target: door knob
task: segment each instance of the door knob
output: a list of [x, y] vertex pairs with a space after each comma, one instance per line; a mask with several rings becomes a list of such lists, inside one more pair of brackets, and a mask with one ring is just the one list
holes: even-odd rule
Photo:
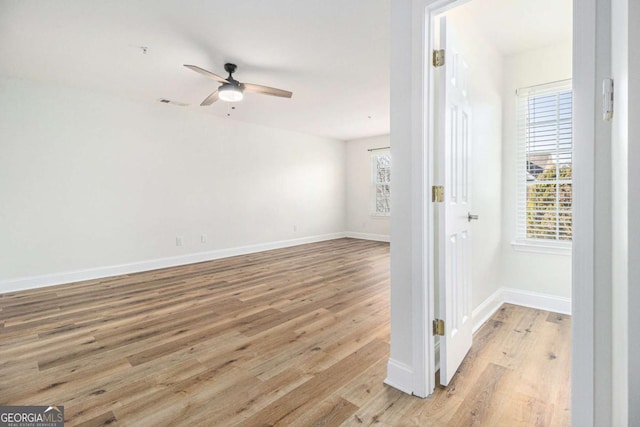
[[479, 216], [477, 215], [473, 215], [470, 213], [468, 213], [468, 222], [471, 222], [473, 220], [478, 220], [479, 218]]

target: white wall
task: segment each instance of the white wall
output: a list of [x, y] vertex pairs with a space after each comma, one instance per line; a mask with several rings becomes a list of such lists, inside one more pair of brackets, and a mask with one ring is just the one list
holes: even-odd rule
[[[627, 302], [629, 316], [627, 320], [629, 333], [628, 334], [629, 349], [628, 356], [629, 366], [628, 370], [629, 392], [627, 399], [629, 425], [640, 425], [640, 366], [640, 300], [640, 220], [640, 169], [638, 165], [640, 161], [640, 100], [640, 4], [636, 1], [628, 0], [628, 38], [629, 42], [628, 75], [628, 117], [632, 118], [629, 122], [628, 132], [629, 150], [627, 161], [627, 166], [629, 171], [628, 182], [628, 218], [634, 218], [629, 223], [627, 238], [629, 245], [628, 260], [632, 260], [629, 264], [628, 278], [629, 294]], [[614, 324], [614, 328], [619, 325]]]
[[572, 389], [571, 397], [572, 424], [582, 426], [611, 426], [612, 389], [611, 384], [612, 314], [611, 285], [612, 269], [611, 214], [611, 124], [602, 121], [602, 79], [611, 76], [611, 11], [610, 0], [579, 0], [573, 9], [574, 16], [573, 77], [574, 101], [574, 167], [573, 175], [575, 180], [573, 221], [576, 232], [573, 243], [572, 286]]
[[393, 212], [391, 218], [392, 241], [390, 248], [391, 285], [390, 290], [390, 303], [391, 345], [386, 382], [406, 392], [416, 392], [426, 377], [421, 378], [420, 370], [427, 367], [414, 363], [413, 350], [426, 342], [424, 337], [414, 334], [414, 302], [419, 306], [419, 295], [414, 295], [415, 288], [423, 284], [422, 267], [426, 258], [422, 246], [424, 222], [420, 220], [420, 199], [412, 200], [418, 194], [424, 193], [422, 170], [423, 156], [423, 142], [417, 130], [421, 129], [421, 110], [422, 66], [423, 48], [411, 42], [423, 39], [421, 20], [419, 16], [421, 3], [410, 0], [393, 0], [391, 4], [391, 82], [390, 137], [393, 166], [393, 190], [391, 194]]
[[471, 103], [471, 154], [472, 158], [471, 183], [471, 205], [473, 213], [479, 215], [479, 220], [472, 223], [472, 305], [474, 309], [501, 287], [500, 275], [502, 262], [501, 255], [502, 211], [501, 207], [502, 195], [502, 99], [503, 59], [497, 50], [464, 14], [464, 6], [447, 12], [447, 22], [456, 34], [459, 49], [469, 66], [469, 96]]
[[637, 143], [640, 138], [640, 88], [640, 46], [638, 42], [640, 35], [640, 6], [635, 2], [627, 0], [612, 0], [612, 75], [615, 85], [614, 116], [612, 122], [612, 169], [612, 314], [612, 425], [640, 425], [640, 409], [637, 404], [640, 400], [640, 318], [638, 307], [640, 300], [640, 268], [637, 261], [640, 257], [640, 227], [637, 220], [640, 216], [640, 176], [637, 165], [640, 160], [640, 150]]
[[503, 114], [503, 199], [502, 209], [503, 227], [502, 231], [503, 263], [502, 283], [506, 287], [569, 298], [571, 294], [571, 256], [516, 252], [511, 244], [515, 240], [516, 212], [516, 89], [571, 78], [572, 74], [572, 48], [571, 41], [542, 49], [530, 51], [506, 57], [504, 61]]
[[[0, 259], [0, 283], [12, 279], [105, 267], [197, 253], [343, 232], [345, 225], [345, 155], [344, 142], [223, 119], [180, 107], [162, 104], [146, 105], [75, 89], [50, 86], [21, 80], [1, 79], [0, 84]], [[184, 236], [184, 246], [176, 247], [176, 236]], [[207, 244], [200, 243], [201, 234], [207, 234]]]
[[616, 108], [612, 123], [612, 145], [611, 149], [612, 163], [612, 281], [612, 321], [614, 326], [612, 330], [612, 412], [613, 416], [612, 425], [621, 426], [628, 424], [628, 343], [627, 338], [629, 330], [627, 321], [629, 312], [627, 303], [628, 299], [628, 196], [628, 113], [628, 30], [628, 5], [626, 0], [612, 0], [612, 21], [617, 23], [612, 28], [612, 45], [616, 48], [611, 51], [612, 75], [615, 82], [615, 98]]
[[389, 147], [390, 143], [389, 135], [380, 136], [346, 141], [346, 160], [347, 164], [346, 187], [347, 195], [346, 208], [346, 230], [348, 235], [354, 237], [365, 238], [385, 241], [389, 241], [390, 231], [390, 217], [372, 216], [372, 198], [371, 153], [369, 149]]

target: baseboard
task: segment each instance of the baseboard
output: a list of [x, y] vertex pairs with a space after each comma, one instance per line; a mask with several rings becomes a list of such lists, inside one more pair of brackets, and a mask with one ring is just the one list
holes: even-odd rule
[[474, 334], [499, 308], [502, 304], [508, 303], [558, 313], [567, 314], [571, 315], [571, 299], [553, 295], [521, 290], [513, 288], [502, 287], [497, 290], [477, 307], [472, 313], [473, 329]]
[[131, 263], [74, 271], [4, 280], [0, 280], [0, 293], [4, 293], [76, 282], [147, 271], [207, 261], [252, 253], [335, 239], [346, 237], [345, 233], [333, 233], [295, 239], [271, 242], [225, 249], [190, 254]]
[[499, 288], [478, 306], [472, 312], [473, 334], [497, 311], [504, 302], [504, 288]]
[[413, 394], [413, 384], [414, 380], [413, 369], [409, 366], [403, 363], [390, 358], [387, 365], [387, 377], [384, 381], [384, 383], [405, 393], [409, 394]]
[[503, 296], [504, 302], [513, 304], [542, 310], [570, 315], [572, 311], [570, 298], [563, 297], [540, 293], [529, 291], [525, 291], [512, 288], [503, 288]]
[[349, 238], [353, 238], [367, 240], [387, 242], [390, 242], [390, 236], [388, 235], [374, 234], [354, 232], [345, 232], [345, 236]]

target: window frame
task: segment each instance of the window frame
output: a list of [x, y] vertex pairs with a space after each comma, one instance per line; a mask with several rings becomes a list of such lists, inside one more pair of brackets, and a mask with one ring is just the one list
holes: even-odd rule
[[[561, 147], [560, 94], [570, 91], [573, 98], [572, 80], [568, 79], [534, 86], [521, 88], [516, 91], [516, 177], [515, 236], [512, 242], [512, 248], [517, 251], [559, 255], [571, 255], [573, 235], [569, 240], [561, 240], [560, 227], [556, 230], [555, 238], [537, 238], [528, 236], [528, 187], [533, 184], [526, 178], [531, 169], [527, 167], [528, 156], [531, 152], [527, 149], [527, 134], [530, 129], [527, 123], [524, 110], [529, 107], [532, 98], [555, 94], [559, 97], [555, 108], [556, 116], [555, 122], [557, 127], [555, 136], [556, 142], [556, 148], [545, 151], [540, 149], [540, 154], [558, 158], [569, 153], [571, 160], [569, 164], [573, 166], [573, 155], [574, 151], [572, 125], [573, 127], [573, 105], [571, 99], [570, 130], [571, 128], [570, 150]], [[537, 181], [538, 184], [555, 184], [556, 188], [563, 183], [570, 184], [573, 189], [573, 172], [570, 180], [560, 178], [560, 169], [557, 168], [554, 179], [546, 181]], [[556, 205], [554, 209], [558, 218], [563, 210], [559, 205], [558, 192], [556, 189]], [[573, 193], [571, 199], [571, 224], [573, 221]], [[556, 160], [556, 165], [560, 167], [560, 163]]]

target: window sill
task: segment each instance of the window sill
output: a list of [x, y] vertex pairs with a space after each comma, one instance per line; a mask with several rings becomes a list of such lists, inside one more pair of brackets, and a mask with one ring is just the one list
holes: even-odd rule
[[554, 255], [571, 256], [572, 252], [572, 247], [570, 243], [568, 244], [556, 245], [547, 243], [529, 242], [515, 241], [510, 244], [514, 250], [518, 252], [534, 253], [550, 255]]

